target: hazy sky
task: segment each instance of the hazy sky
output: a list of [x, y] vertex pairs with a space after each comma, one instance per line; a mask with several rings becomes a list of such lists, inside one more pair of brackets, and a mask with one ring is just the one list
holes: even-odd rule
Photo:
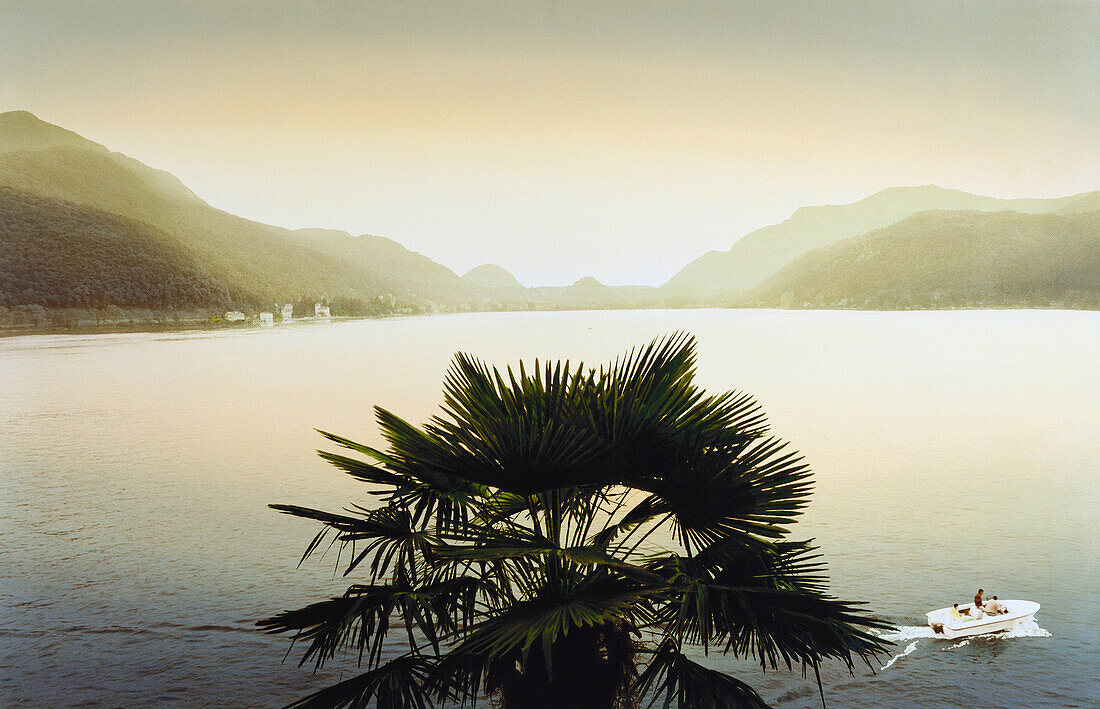
[[23, 109], [174, 174], [210, 203], [243, 216], [288, 227], [329, 227], [388, 236], [462, 273], [481, 262], [501, 263], [527, 285], [568, 283], [588, 274], [608, 283], [661, 283], [701, 252], [728, 247], [751, 229], [781, 221], [800, 205], [849, 202], [888, 186], [932, 183], [1000, 197], [1057, 196], [1100, 188], [1100, 3], [914, 2], [771, 3], [635, 2], [612, 3], [235, 1], [0, 1], [0, 110]]

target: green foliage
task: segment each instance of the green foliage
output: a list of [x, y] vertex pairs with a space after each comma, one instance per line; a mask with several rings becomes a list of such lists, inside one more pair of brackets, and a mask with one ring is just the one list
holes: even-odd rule
[[968, 307], [1100, 307], [1100, 211], [1064, 215], [972, 212], [921, 212], [886, 228], [804, 255], [787, 266], [744, 299], [743, 304], [788, 307], [837, 307], [894, 309]]
[[[147, 231], [156, 231], [172, 253], [186, 253], [191, 265], [216, 284], [220, 300], [247, 309], [267, 308], [307, 293], [346, 299], [349, 311], [354, 302], [362, 312], [418, 312], [432, 309], [437, 302], [450, 308], [469, 299], [456, 275], [445, 268], [390, 241], [373, 237], [355, 239], [345, 234], [338, 239], [313, 242], [285, 229], [254, 222], [211, 207], [171, 176], [20, 111], [0, 115], [0, 185], [43, 198], [73, 203], [141, 223], [139, 241], [148, 241]], [[125, 273], [130, 261], [111, 261], [112, 252], [86, 254], [93, 267], [104, 272], [117, 271], [121, 277], [140, 281], [140, 274]], [[51, 258], [48, 252], [28, 253], [31, 261]], [[11, 294], [8, 284], [0, 281], [0, 293]]]
[[490, 288], [523, 289], [524, 287], [514, 276], [501, 266], [494, 264], [483, 264], [472, 269], [461, 277], [463, 281], [477, 287]]
[[[657, 306], [653, 288], [625, 287], [524, 289], [483, 287], [473, 279], [461, 279], [447, 268], [384, 237], [366, 235], [356, 237], [341, 231], [310, 229], [292, 231], [247, 220], [207, 205], [174, 177], [22, 112], [0, 113], [0, 186], [87, 207], [140, 223], [141, 241], [149, 241], [144, 231], [157, 231], [171, 252], [186, 253], [190, 263], [215, 284], [220, 304], [251, 311], [310, 295], [311, 299], [295, 309], [299, 316], [312, 312], [313, 302], [330, 298], [334, 315], [368, 316], [390, 314], [530, 308], [547, 309]], [[86, 253], [90, 269], [139, 282], [142, 274], [128, 274], [129, 260], [112, 261], [113, 251]], [[30, 273], [35, 260], [51, 258], [48, 251], [28, 252], [21, 271]], [[9, 282], [0, 282], [0, 293], [12, 295]], [[92, 307], [95, 303], [78, 300], [80, 307]], [[9, 302], [27, 303], [20, 295]], [[137, 291], [129, 299], [147, 297]]]
[[[809, 500], [811, 472], [801, 457], [770, 435], [764, 413], [750, 396], [736, 392], [710, 396], [694, 385], [694, 340], [681, 335], [654, 342], [598, 369], [549, 362], [502, 372], [459, 354], [445, 379], [443, 411], [419, 428], [382, 409], [375, 409], [388, 448], [384, 452], [327, 432], [323, 435], [353, 455], [323, 452], [322, 457], [365, 484], [378, 503], [333, 513], [289, 505], [272, 505], [282, 512], [323, 524], [303, 559], [333, 540], [347, 550], [345, 571], [367, 577], [338, 597], [268, 618], [260, 626], [307, 642], [302, 661], [321, 665], [341, 650], [356, 651], [365, 673], [302, 700], [297, 706], [408, 708], [494, 695], [510, 708], [633, 707], [642, 696], [663, 697], [665, 707], [764, 707], [764, 701], [744, 682], [689, 661], [681, 652], [687, 642], [759, 661], [763, 668], [817, 666], [823, 658], [868, 660], [885, 647], [869, 629], [886, 627], [853, 604], [828, 597], [822, 568], [808, 543], [788, 540], [789, 529]], [[403, 642], [408, 651], [386, 662], [383, 645]]]
[[807, 254], [890, 225], [920, 212], [932, 210], [1039, 213], [1074, 213], [1095, 210], [1100, 193], [1096, 192], [1051, 199], [997, 199], [929, 185], [913, 187], [900, 187], [885, 189], [853, 204], [801, 207], [785, 222], [764, 227], [741, 238], [727, 252], [711, 251], [688, 264], [660, 289], [663, 293], [680, 297], [693, 304], [724, 303], [759, 285], [786, 265]]
[[54, 308], [119, 306], [130, 308], [171, 307], [178, 308], [215, 307], [227, 304], [227, 290], [197, 264], [195, 257], [162, 232], [150, 226], [98, 210], [58, 200], [50, 200], [0, 186], [0, 306], [40, 305]]
[[[0, 113], [0, 186], [70, 205], [20, 216], [8, 196], [6, 225], [0, 225], [6, 248], [0, 290], [0, 306], [44, 306], [48, 314], [21, 312], [0, 322], [59, 322], [70, 319], [59, 308], [219, 306], [254, 311], [307, 295], [315, 296], [295, 313], [311, 313], [313, 301], [330, 298], [334, 316], [483, 310], [537, 310], [721, 306], [897, 308], [1050, 306], [1100, 308], [1100, 269], [1094, 216], [1090, 226], [1069, 217], [1097, 209], [1100, 192], [1047, 200], [999, 200], [931, 186], [887, 189], [853, 204], [802, 208], [782, 224], [766, 227], [739, 240], [729, 252], [711, 252], [692, 262], [660, 289], [638, 286], [606, 286], [586, 277], [569, 286], [524, 288], [500, 267], [479, 267], [461, 279], [447, 268], [382, 237], [315, 229], [292, 231], [247, 220], [207, 205], [174, 177], [20, 111]], [[885, 226], [927, 209], [982, 210], [995, 226], [973, 226], [974, 217], [945, 218], [955, 231], [933, 227], [919, 239], [900, 238], [838, 243]], [[1022, 241], [1005, 222], [1018, 217], [1000, 210], [1064, 214], [1068, 220], [1021, 222]], [[73, 204], [100, 211], [75, 217]], [[770, 284], [747, 296], [746, 290], [775, 275]]]
[[[422, 308], [429, 303], [451, 306], [471, 306], [477, 299], [476, 292], [449, 269], [425, 256], [411, 251], [395, 241], [383, 237], [370, 235], [354, 236], [345, 232], [306, 229], [293, 232], [292, 237], [300, 244], [312, 250], [334, 257], [356, 269], [362, 279], [383, 295], [392, 294], [399, 296], [409, 306]], [[373, 298], [367, 307], [378, 305], [378, 298]]]

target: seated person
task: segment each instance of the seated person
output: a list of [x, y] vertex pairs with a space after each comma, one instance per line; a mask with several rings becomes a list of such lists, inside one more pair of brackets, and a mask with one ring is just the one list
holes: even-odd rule
[[984, 608], [986, 612], [995, 615], [1004, 614], [1009, 612], [1007, 608], [999, 601], [997, 596], [993, 596], [992, 600], [985, 603]]
[[[953, 618], [965, 621], [969, 621], [973, 620], [977, 617], [981, 617], [980, 615], [976, 616], [972, 616], [973, 609], [967, 608], [960, 608], [958, 603], [954, 603], [950, 613]], [[979, 609], [978, 614], [982, 613]]]
[[983, 611], [984, 607], [982, 596], [984, 589], [978, 589], [978, 591], [974, 598], [973, 605], [968, 614], [971, 618], [978, 619], [982, 618], [985, 615]]

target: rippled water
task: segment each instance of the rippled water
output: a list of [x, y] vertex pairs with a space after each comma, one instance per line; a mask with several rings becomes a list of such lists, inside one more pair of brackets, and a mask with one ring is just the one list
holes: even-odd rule
[[[460, 348], [501, 364], [536, 356], [600, 362], [659, 334], [686, 328], [700, 339], [699, 379], [710, 389], [748, 389], [765, 405], [776, 431], [804, 453], [817, 471], [816, 497], [797, 533], [817, 540], [826, 555], [837, 594], [868, 600], [876, 612], [900, 626], [886, 670], [824, 668], [829, 706], [926, 707], [1096, 707], [1099, 694], [1097, 510], [1100, 490], [1100, 313], [1047, 311], [892, 313], [726, 311], [482, 314], [286, 326], [261, 331], [24, 337], [0, 340], [0, 691], [5, 706], [279, 706], [352, 670], [339, 666], [318, 675], [282, 660], [289, 643], [254, 632], [254, 619], [343, 590], [328, 564], [295, 565], [315, 527], [267, 510], [270, 501], [336, 507], [363, 496], [355, 484], [314, 457], [318, 427], [378, 444], [370, 407], [377, 402], [414, 421], [434, 413], [449, 356]], [[1008, 636], [939, 641], [922, 628], [924, 611], [969, 598], [978, 586], [1001, 596], [1042, 602], [1036, 625]], [[817, 688], [799, 672], [761, 673], [749, 663], [710, 657], [715, 666], [733, 667], [779, 707], [818, 707]]]

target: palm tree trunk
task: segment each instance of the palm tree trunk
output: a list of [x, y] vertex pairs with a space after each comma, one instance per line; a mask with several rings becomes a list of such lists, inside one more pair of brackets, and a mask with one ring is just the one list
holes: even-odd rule
[[598, 627], [572, 628], [569, 634], [552, 645], [550, 670], [541, 647], [531, 646], [524, 666], [519, 653], [499, 662], [491, 674], [489, 690], [500, 699], [502, 709], [632, 709], [638, 705], [632, 691], [632, 684], [636, 674], [634, 638], [627, 629], [612, 624]]

